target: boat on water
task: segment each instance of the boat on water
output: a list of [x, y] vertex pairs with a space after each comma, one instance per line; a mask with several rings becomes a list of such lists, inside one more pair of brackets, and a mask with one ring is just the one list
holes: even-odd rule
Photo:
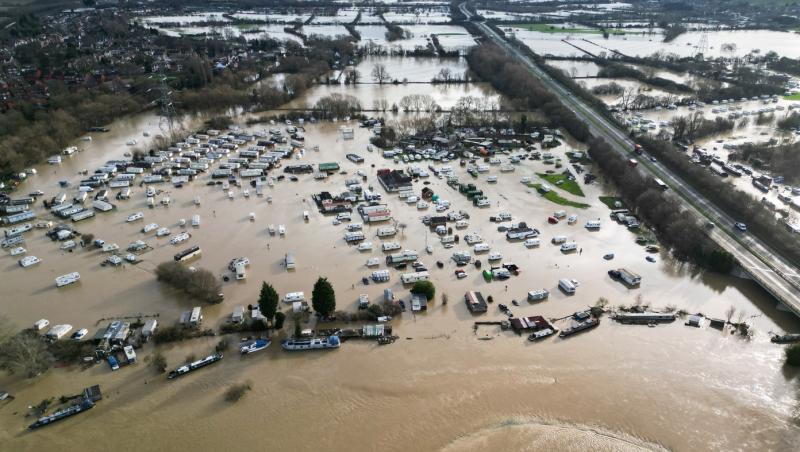
[[248, 354], [256, 352], [265, 349], [271, 345], [271, 340], [267, 339], [258, 339], [249, 341], [244, 344], [240, 347], [240, 354]]
[[795, 334], [790, 334], [776, 335], [771, 338], [771, 343], [784, 344], [800, 342], [800, 334], [794, 333]]
[[589, 318], [589, 319], [578, 321], [573, 321], [571, 326], [563, 330], [559, 333], [559, 337], [565, 337], [584, 331], [588, 330], [595, 327], [599, 325], [599, 319], [595, 318]]
[[61, 287], [69, 285], [78, 282], [80, 279], [80, 274], [77, 272], [74, 272], [57, 277], [55, 280], [57, 287]]
[[328, 336], [326, 337], [300, 338], [289, 338], [284, 340], [281, 345], [284, 350], [291, 351], [318, 350], [325, 349], [340, 348], [340, 340], [338, 336]]
[[50, 415], [41, 417], [27, 428], [33, 430], [50, 424], [88, 410], [94, 407], [94, 403], [91, 399], [85, 398], [79, 403], [55, 412]]
[[170, 372], [167, 377], [169, 379], [173, 379], [184, 375], [217, 362], [223, 358], [223, 354], [217, 353], [218, 354], [213, 354], [201, 359], [184, 365]]
[[555, 334], [557, 330], [550, 328], [545, 328], [534, 332], [528, 336], [528, 340], [532, 342], [540, 340]]
[[127, 221], [127, 222], [131, 222], [136, 221], [143, 218], [143, 212], [137, 212], [128, 216]]

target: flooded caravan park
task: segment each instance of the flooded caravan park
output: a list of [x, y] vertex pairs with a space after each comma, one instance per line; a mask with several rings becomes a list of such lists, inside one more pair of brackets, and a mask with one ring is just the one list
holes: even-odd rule
[[[391, 282], [364, 286], [359, 281], [371, 271], [364, 265], [369, 256], [383, 258], [381, 251], [361, 252], [343, 242], [344, 225], [335, 226], [312, 205], [311, 193], [342, 190], [346, 179], [362, 169], [404, 228], [395, 238], [405, 248], [419, 251], [437, 286], [437, 297], [424, 314], [405, 313], [391, 322], [400, 340], [387, 348], [364, 342], [346, 342], [339, 351], [292, 355], [274, 345], [261, 354], [241, 359], [233, 354], [221, 364], [180, 381], [167, 382], [144, 362], [113, 373], [106, 366], [54, 369], [32, 384], [4, 379], [0, 383], [17, 397], [0, 412], [3, 442], [22, 452], [55, 442], [68, 449], [90, 448], [116, 434], [147, 441], [119, 443], [120, 450], [152, 450], [178, 446], [211, 451], [230, 446], [230, 437], [219, 432], [236, 432], [237, 443], [257, 447], [266, 440], [276, 450], [315, 450], [323, 445], [308, 438], [337, 438], [323, 447], [334, 450], [400, 450], [411, 433], [419, 450], [453, 450], [518, 449], [522, 443], [556, 448], [621, 450], [755, 448], [787, 451], [797, 440], [797, 374], [783, 367], [783, 349], [769, 342], [769, 331], [797, 330], [798, 323], [749, 280], [697, 272], [660, 254], [652, 264], [632, 233], [608, 219], [609, 209], [597, 199], [611, 189], [600, 184], [583, 186], [585, 197], [562, 196], [591, 205], [585, 209], [566, 209], [580, 218], [577, 225], [547, 225], [546, 217], [560, 208], [519, 182], [549, 168], [540, 161], [525, 160], [510, 173], [488, 172], [499, 180], [489, 184], [484, 173], [475, 181], [455, 162], [450, 163], [460, 179], [478, 184], [493, 204], [479, 210], [439, 178], [429, 177], [429, 188], [452, 203], [452, 209], [470, 212], [468, 232], [479, 232], [495, 251], [524, 269], [521, 275], [502, 282], [486, 282], [471, 265], [466, 279], [456, 279], [451, 254], [466, 244], [446, 250], [419, 220], [426, 213], [381, 190], [375, 178], [377, 169], [405, 167], [366, 150], [371, 131], [356, 127], [353, 141], [342, 139], [339, 122], [306, 125], [306, 153], [296, 163], [338, 162], [346, 172], [317, 182], [310, 174], [277, 183], [262, 196], [245, 198], [239, 188], [231, 201], [218, 186], [206, 186], [207, 175], [182, 188], [160, 187], [173, 201], [169, 207], [146, 208], [144, 188], [136, 186], [131, 200], [115, 202], [117, 210], [77, 224], [79, 229], [122, 246], [141, 238], [153, 247], [137, 266], [100, 267], [105, 255], [98, 251], [63, 252], [40, 232], [29, 236], [25, 246], [43, 262], [25, 270], [7, 255], [2, 274], [3, 312], [19, 325], [28, 325], [42, 317], [95, 331], [101, 318], [158, 313], [160, 323], [167, 326], [195, 303], [156, 283], [153, 268], [183, 248], [140, 232], [143, 224], [154, 222], [179, 232], [178, 220], [200, 214], [201, 226], [186, 228], [204, 255], [192, 264], [222, 275], [231, 257], [247, 256], [251, 262], [246, 281], [224, 283], [225, 302], [204, 308], [206, 327], [224, 323], [235, 306], [255, 302], [262, 279], [271, 282], [281, 294], [302, 290], [309, 294], [317, 275], [328, 276], [337, 292], [337, 308], [354, 312], [359, 293], [381, 301], [384, 288], [392, 288], [399, 298], [409, 297], [393, 271]], [[560, 317], [594, 304], [601, 295], [615, 306], [635, 304], [637, 294], [657, 308], [670, 305], [720, 318], [731, 305], [744, 314], [756, 332], [749, 341], [712, 328], [686, 328], [681, 321], [655, 328], [619, 325], [605, 318], [598, 329], [574, 337], [534, 343], [494, 327], [473, 328], [473, 321], [504, 319], [494, 304], [487, 315], [473, 318], [460, 299], [467, 290], [479, 290], [502, 303], [523, 299], [515, 314]], [[147, 114], [112, 124], [108, 134], [93, 134], [94, 141], [76, 143], [84, 149], [58, 166], [41, 166], [24, 190], [59, 191], [58, 180], [80, 181], [78, 172], [124, 156], [129, 139], [145, 140], [141, 132], [158, 133], [158, 117]], [[47, 397], [71, 392], [89, 384], [102, 384], [107, 398], [89, 413], [33, 433], [24, 432], [24, 407]], [[504, 210], [542, 230], [542, 246], [532, 249], [507, 241], [488, 217]], [[208, 337], [160, 347], [172, 368], [190, 354], [204, 355], [217, 341]], [[630, 290], [608, 278], [606, 269], [625, 266], [633, 269], [643, 277], [641, 288]], [[234, 406], [224, 401], [223, 393], [233, 383], [250, 380], [253, 392]], [[548, 239], [557, 234], [567, 235], [583, 248], [580, 254], [563, 255]], [[81, 272], [79, 284], [56, 290], [52, 278], [71, 271]], [[554, 287], [564, 276], [581, 281], [577, 295], [565, 296]], [[549, 288], [551, 299], [536, 305], [523, 301], [528, 290]], [[281, 263], [287, 251], [295, 254], [298, 269], [288, 273]], [[285, 224], [286, 236], [269, 235], [267, 224]], [[603, 227], [589, 233], [582, 224], [600, 217]], [[550, 151], [559, 156], [581, 144], [569, 142]], [[131, 225], [125, 218], [136, 210], [144, 212], [144, 219]], [[366, 158], [359, 166], [343, 157], [352, 151]], [[368, 239], [378, 244], [374, 226], [365, 228]], [[246, 427], [258, 420], [269, 424], [268, 430]], [[611, 263], [601, 259], [609, 251], [617, 256]], [[422, 254], [426, 243], [433, 245], [433, 255]], [[450, 303], [443, 305], [438, 294], [448, 293]], [[141, 355], [152, 354], [153, 344], [147, 344]], [[302, 211], [310, 210], [309, 222], [303, 222]], [[195, 128], [202, 117], [188, 123]]]

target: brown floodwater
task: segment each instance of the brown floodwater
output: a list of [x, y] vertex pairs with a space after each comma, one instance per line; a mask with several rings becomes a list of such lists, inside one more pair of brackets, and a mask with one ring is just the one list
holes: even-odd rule
[[[170, 383], [143, 362], [112, 373], [107, 366], [58, 368], [33, 381], [0, 377], [0, 386], [17, 397], [0, 409], [0, 450], [33, 451], [55, 444], [66, 450], [102, 450], [112, 442], [115, 450], [189, 449], [211, 451], [232, 447], [277, 450], [590, 450], [791, 450], [800, 440], [797, 372], [783, 366], [783, 349], [769, 342], [769, 331], [798, 330], [798, 322], [752, 282], [730, 276], [701, 273], [662, 254], [651, 264], [631, 233], [608, 219], [608, 209], [597, 198], [611, 190], [601, 184], [583, 187], [586, 197], [562, 196], [591, 204], [587, 209], [565, 209], [579, 216], [578, 225], [548, 225], [545, 218], [559, 208], [519, 182], [550, 167], [526, 159], [512, 174], [490, 168], [499, 181], [490, 185], [483, 173], [476, 182], [492, 201], [492, 207], [479, 210], [438, 178], [428, 178], [435, 193], [471, 215], [469, 231], [478, 231], [489, 245], [524, 271], [507, 281], [487, 283], [471, 265], [468, 278], [457, 280], [449, 257], [465, 243], [446, 250], [418, 219], [426, 213], [381, 190], [374, 176], [378, 168], [402, 167], [366, 150], [370, 132], [356, 127], [355, 140], [343, 140], [337, 129], [342, 122], [308, 125], [305, 135], [309, 149], [298, 163], [339, 162], [348, 173], [317, 181], [305, 174], [299, 182], [281, 181], [262, 196], [243, 197], [241, 188], [230, 201], [219, 186], [206, 187], [207, 175], [181, 189], [161, 185], [173, 202], [169, 207], [146, 208], [144, 189], [137, 186], [130, 201], [113, 201], [119, 209], [77, 224], [80, 230], [121, 246], [142, 238], [153, 247], [138, 265], [115, 268], [99, 266], [105, 255], [93, 249], [64, 253], [39, 230], [27, 234], [26, 249], [44, 262], [24, 270], [8, 255], [3, 261], [1, 311], [22, 328], [41, 318], [95, 331], [101, 318], [159, 312], [161, 325], [170, 324], [195, 303], [156, 283], [152, 269], [192, 243], [202, 246], [203, 256], [192, 264], [223, 276], [230, 258], [245, 256], [251, 260], [246, 281], [224, 283], [225, 302], [204, 308], [205, 326], [216, 326], [225, 321], [235, 306], [256, 302], [261, 281], [271, 282], [281, 294], [303, 290], [308, 296], [318, 275], [328, 277], [336, 290], [338, 309], [354, 311], [360, 292], [379, 302], [386, 287], [408, 300], [395, 270], [389, 283], [361, 285], [368, 257], [382, 257], [373, 225], [364, 229], [374, 251], [361, 253], [343, 242], [344, 225], [334, 226], [310, 204], [312, 192], [343, 190], [344, 180], [362, 168], [405, 229], [397, 238], [404, 248], [418, 250], [436, 285], [438, 295], [424, 314], [406, 313], [391, 322], [400, 341], [382, 348], [370, 342], [348, 342], [336, 351], [290, 354], [281, 350], [277, 341], [266, 351], [242, 359], [231, 350], [221, 363]], [[597, 329], [566, 339], [552, 338], [536, 344], [491, 326], [473, 330], [473, 318], [460, 300], [466, 290], [479, 290], [505, 304], [541, 287], [551, 290], [550, 300], [535, 305], [523, 300], [514, 314], [561, 317], [594, 304], [599, 296], [608, 298], [612, 306], [633, 304], [638, 296], [655, 307], [674, 306], [720, 318], [733, 305], [756, 331], [750, 340], [712, 329], [685, 327], [682, 321], [653, 328], [619, 325], [606, 318]], [[22, 193], [38, 189], [55, 195], [60, 178], [78, 182], [77, 170], [94, 167], [129, 150], [126, 140], [142, 138], [142, 130], [157, 131], [157, 120], [151, 114], [116, 123], [59, 167], [39, 166], [39, 174], [24, 184]], [[106, 397], [90, 412], [34, 432], [26, 432], [25, 408], [47, 397], [73, 393], [91, 384], [100, 384]], [[542, 230], [542, 246], [532, 249], [508, 241], [487, 218], [502, 209]], [[139, 230], [151, 221], [179, 232], [178, 219], [201, 215], [201, 227], [188, 229], [192, 240], [176, 247]], [[189, 354], [205, 356], [217, 341], [209, 337], [161, 347], [173, 369]], [[607, 269], [625, 266], [642, 275], [642, 288], [630, 290], [608, 278]], [[254, 389], [235, 405], [225, 401], [223, 395], [230, 385], [248, 380]], [[577, 241], [583, 253], [564, 255], [548, 241], [561, 233]], [[556, 290], [557, 280], [568, 276], [581, 282], [576, 295], [569, 297]], [[56, 290], [53, 277], [73, 271], [81, 272], [80, 283]], [[295, 254], [298, 269], [289, 273], [280, 265], [287, 251]], [[604, 223], [601, 231], [589, 232], [581, 225], [596, 217]], [[269, 236], [268, 224], [286, 225], [286, 236]], [[360, 153], [367, 161], [359, 166], [344, 159], [347, 152]], [[494, 305], [478, 320], [501, 320], [502, 315]], [[125, 218], [136, 210], [144, 212], [144, 220], [131, 224]], [[455, 161], [450, 164], [463, 180], [472, 180]], [[150, 355], [155, 345], [147, 344], [139, 358]], [[611, 263], [601, 258], [609, 251], [617, 255]], [[424, 253], [426, 242], [434, 246], [433, 256]], [[309, 223], [302, 220], [304, 209], [312, 212]], [[201, 207], [192, 205], [193, 196], [201, 196]], [[562, 156], [567, 144], [552, 151]], [[449, 295], [445, 306], [439, 294]]]

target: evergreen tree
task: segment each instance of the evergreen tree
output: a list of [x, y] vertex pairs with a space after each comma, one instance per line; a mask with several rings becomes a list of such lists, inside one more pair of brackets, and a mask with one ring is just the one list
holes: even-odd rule
[[279, 297], [273, 286], [265, 282], [262, 282], [262, 286], [259, 297], [258, 303], [261, 314], [265, 316], [271, 323], [275, 317], [279, 300]]
[[312, 305], [314, 310], [321, 315], [326, 316], [331, 314], [335, 311], [336, 307], [335, 293], [333, 287], [327, 279], [328, 278], [320, 277], [315, 284], [312, 293]]

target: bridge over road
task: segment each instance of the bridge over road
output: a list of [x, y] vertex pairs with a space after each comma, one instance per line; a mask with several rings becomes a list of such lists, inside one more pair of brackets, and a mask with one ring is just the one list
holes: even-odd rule
[[[606, 140], [614, 150], [626, 159], [637, 158], [641, 169], [647, 173], [664, 181], [685, 204], [688, 209], [707, 221], [713, 222], [717, 227], [709, 231], [708, 235], [723, 249], [731, 253], [745, 270], [760, 285], [800, 318], [800, 273], [794, 264], [784, 259], [755, 236], [742, 232], [735, 228], [736, 220], [705, 198], [679, 176], [659, 162], [654, 162], [647, 158], [637, 156], [631, 152], [634, 144], [625, 131], [575, 96], [540, 68], [524, 53], [482, 21], [473, 22], [484, 35], [517, 60], [536, 76], [547, 87], [560, 98], [561, 102], [589, 126], [591, 133]], [[462, 3], [458, 7], [468, 20], [473, 20], [473, 15], [466, 7], [466, 3]]]

